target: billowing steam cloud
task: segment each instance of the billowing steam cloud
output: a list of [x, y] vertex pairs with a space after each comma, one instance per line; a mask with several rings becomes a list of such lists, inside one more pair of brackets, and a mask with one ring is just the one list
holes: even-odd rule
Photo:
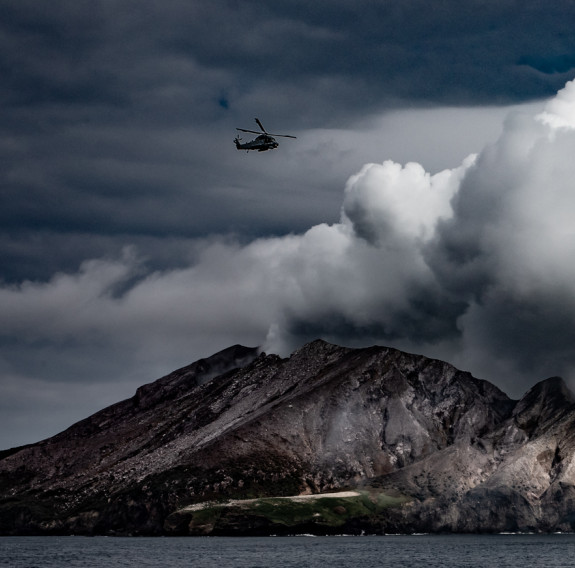
[[257, 240], [245, 246], [224, 240], [198, 243], [193, 264], [189, 268], [145, 275], [137, 257], [129, 252], [119, 261], [88, 261], [77, 275], [57, 275], [50, 282], [0, 288], [0, 310], [4, 316], [0, 365], [4, 385], [0, 394], [12, 396], [16, 382], [38, 387], [40, 377], [61, 385], [78, 381], [112, 381], [120, 377], [132, 386], [150, 380], [164, 372], [238, 342], [285, 354], [304, 342], [317, 337], [349, 345], [388, 344], [448, 360], [482, 378], [496, 382], [513, 395], [522, 394], [531, 383], [553, 374], [575, 377], [575, 151], [575, 83], [569, 83], [539, 116], [510, 115], [498, 141], [455, 168], [432, 175], [417, 163], [368, 164], [347, 182], [340, 223], [314, 226], [304, 234]]
[[316, 228], [300, 238], [303, 270], [291, 274], [299, 286], [304, 303], [288, 303], [283, 310], [283, 337], [275, 328], [273, 340], [281, 337], [291, 346], [302, 335], [321, 335], [344, 342], [375, 340], [441, 356], [519, 395], [534, 381], [556, 373], [575, 379], [575, 226], [572, 218], [575, 202], [575, 84], [568, 83], [538, 116], [509, 115], [500, 139], [476, 156], [469, 156], [459, 168], [430, 175], [419, 164], [369, 164], [348, 181], [340, 225], [323, 228], [323, 252], [317, 252]]

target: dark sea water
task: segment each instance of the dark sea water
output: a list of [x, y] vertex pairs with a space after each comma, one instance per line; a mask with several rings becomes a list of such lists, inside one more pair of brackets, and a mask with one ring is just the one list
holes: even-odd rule
[[413, 536], [315, 537], [173, 538], [0, 537], [0, 566], [19, 568], [168, 567], [236, 568], [327, 567], [331, 568], [416, 567], [435, 568], [439, 567], [540, 568], [575, 567], [575, 534], [563, 535], [494, 535], [490, 536], [452, 535], [437, 536], [427, 535]]

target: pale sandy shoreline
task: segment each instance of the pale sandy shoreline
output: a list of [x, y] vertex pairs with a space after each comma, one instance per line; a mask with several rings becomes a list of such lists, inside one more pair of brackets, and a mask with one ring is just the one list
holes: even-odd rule
[[183, 508], [180, 511], [184, 512], [189, 511], [196, 511], [211, 507], [238, 506], [250, 504], [262, 499], [287, 500], [296, 502], [300, 502], [320, 499], [321, 498], [346, 498], [359, 496], [361, 493], [354, 491], [342, 491], [344, 492], [317, 494], [309, 494], [293, 496], [269, 497], [265, 498], [236, 500], [231, 500], [224, 502], [215, 502], [211, 501], [207, 502], [193, 504]]

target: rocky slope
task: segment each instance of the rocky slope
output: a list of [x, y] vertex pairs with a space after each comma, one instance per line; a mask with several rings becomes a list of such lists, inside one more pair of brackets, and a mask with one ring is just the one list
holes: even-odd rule
[[[575, 400], [559, 377], [535, 385], [520, 401], [513, 401], [489, 382], [482, 381], [443, 362], [382, 347], [351, 349], [314, 341], [284, 359], [237, 345], [138, 389], [134, 397], [99, 412], [49, 440], [0, 453], [0, 534], [277, 534], [293, 532], [358, 532], [572, 530], [575, 526]], [[357, 493], [302, 502], [277, 497], [334, 492], [352, 489]]]

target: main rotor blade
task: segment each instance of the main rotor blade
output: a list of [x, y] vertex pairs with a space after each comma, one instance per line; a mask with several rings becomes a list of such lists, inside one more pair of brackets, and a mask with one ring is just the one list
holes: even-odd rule
[[[255, 120], [260, 127], [264, 134], [268, 135], [269, 136], [275, 136], [293, 138], [295, 139], [297, 137], [290, 135], [285, 135], [273, 134], [269, 133], [264, 129], [262, 124], [261, 123], [258, 118], [255, 118]], [[261, 134], [261, 132], [251, 130], [247, 129], [237, 128], [235, 129], [244, 132], [256, 134]]]
[[258, 125], [264, 133], [268, 134], [258, 118], [255, 118], [255, 120]]
[[244, 132], [256, 134], [261, 134], [261, 132], [250, 130], [240, 128], [236, 128], [236, 130], [238, 130]]
[[288, 135], [271, 134], [269, 135], [274, 136], [283, 137], [294, 138], [295, 140], [296, 136]]

